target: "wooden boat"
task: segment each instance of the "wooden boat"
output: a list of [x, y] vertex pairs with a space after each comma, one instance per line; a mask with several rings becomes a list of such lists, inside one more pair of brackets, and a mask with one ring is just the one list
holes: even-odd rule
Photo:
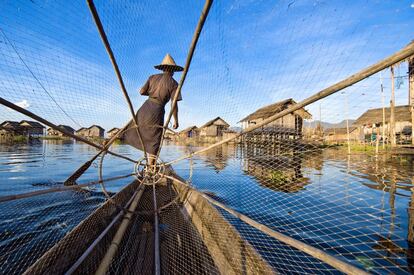
[[270, 274], [275, 272], [272, 268], [262, 257], [219, 212], [207, 199], [188, 185], [184, 185], [182, 180], [170, 170], [169, 177], [156, 187], [157, 204], [159, 208], [159, 249], [160, 267], [156, 266], [155, 256], [156, 248], [153, 202], [153, 187], [149, 185], [140, 185], [137, 181], [133, 181], [91, 214], [31, 266], [24, 274], [91, 274], [97, 271], [113, 241], [121, 224], [120, 216], [126, 215], [119, 206], [128, 204], [137, 191], [141, 193], [136, 213], [131, 214], [131, 219], [121, 240], [117, 245], [116, 251], [107, 266], [105, 273], [114, 274], [148, 274], [157, 273], [157, 267], [164, 274], [236, 274], [243, 273], [252, 274], [263, 273]]

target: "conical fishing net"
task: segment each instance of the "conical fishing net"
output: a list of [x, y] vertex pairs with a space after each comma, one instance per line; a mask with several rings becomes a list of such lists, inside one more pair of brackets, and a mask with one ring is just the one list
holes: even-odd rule
[[[413, 272], [414, 247], [412, 107], [414, 103], [414, 4], [409, 1], [205, 1], [60, 1], [21, 0], [0, 2], [0, 274], [220, 274], [323, 273], [380, 274]], [[165, 107], [164, 125], [154, 125], [162, 129], [163, 137], [155, 168], [148, 165], [147, 155], [124, 142], [121, 135], [127, 123], [135, 130], [140, 122], [133, 116], [148, 99], [138, 93], [149, 77], [160, 72], [155, 69], [167, 52], [184, 71], [173, 74], [183, 99], [177, 103], [179, 127], [175, 130], [171, 107], [177, 99], [173, 97]]]

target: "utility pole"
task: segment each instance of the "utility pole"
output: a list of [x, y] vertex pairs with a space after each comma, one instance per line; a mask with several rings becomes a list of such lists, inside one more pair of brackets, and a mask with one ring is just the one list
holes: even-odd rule
[[382, 108], [382, 148], [385, 149], [385, 114], [385, 102], [384, 104], [385, 99], [382, 75], [382, 72], [380, 72], [380, 76], [381, 90]]
[[322, 128], [322, 126], [321, 122], [322, 124], [321, 109], [321, 102], [319, 105], [319, 131], [318, 135], [322, 138], [324, 137], [324, 134]]
[[411, 114], [411, 124], [412, 122], [411, 129], [411, 136], [412, 144], [414, 144], [414, 56], [413, 56], [408, 59], [408, 68], [409, 88], [409, 103]]
[[346, 122], [347, 138], [348, 154], [349, 155], [351, 154], [350, 141], [349, 124], [348, 115], [349, 117], [348, 104], [348, 97], [346, 93], [344, 91], [345, 99], [346, 116]]
[[390, 110], [390, 125], [391, 143], [391, 147], [395, 147], [396, 146], [396, 142], [395, 123], [395, 90], [394, 71], [394, 67], [392, 64], [391, 69], [391, 91]]

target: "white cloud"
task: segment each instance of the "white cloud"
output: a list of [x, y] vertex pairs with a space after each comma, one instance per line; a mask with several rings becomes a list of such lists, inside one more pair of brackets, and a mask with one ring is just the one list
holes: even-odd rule
[[26, 100], [22, 100], [22, 101], [14, 103], [16, 105], [24, 109], [26, 109], [30, 107], [30, 105], [28, 101]]

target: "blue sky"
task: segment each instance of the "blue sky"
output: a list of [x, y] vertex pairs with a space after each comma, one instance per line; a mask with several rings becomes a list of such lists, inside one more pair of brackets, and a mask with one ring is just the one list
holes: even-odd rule
[[[258, 1], [215, 1], [200, 39], [187, 79], [182, 91], [183, 101], [179, 103], [181, 128], [192, 125], [199, 125], [219, 115], [236, 127], [240, 119], [262, 106], [291, 97], [298, 101], [399, 50], [414, 38], [414, 1]], [[20, 105], [58, 124], [68, 124], [75, 128], [97, 124], [109, 128], [122, 125], [131, 117], [103, 46], [89, 12], [85, 1], [7, 0], [0, 3], [0, 96]], [[129, 93], [137, 110], [145, 99], [136, 92], [144, 83], [148, 76], [158, 72], [153, 68], [168, 51], [179, 64], [184, 64], [191, 38], [203, 5], [203, 1], [96, 1], [97, 8], [117, 59]], [[357, 117], [369, 108], [381, 107], [380, 78], [378, 74], [335, 95], [308, 107], [315, 119], [319, 119], [319, 107], [324, 121], [334, 122]], [[399, 78], [396, 93], [397, 104], [407, 104], [406, 64], [401, 64], [395, 71]], [[0, 107], [0, 120], [25, 118], [4, 107]], [[382, 73], [385, 90], [384, 103], [389, 104], [390, 88], [389, 70]], [[174, 75], [178, 82], [182, 73]]]

